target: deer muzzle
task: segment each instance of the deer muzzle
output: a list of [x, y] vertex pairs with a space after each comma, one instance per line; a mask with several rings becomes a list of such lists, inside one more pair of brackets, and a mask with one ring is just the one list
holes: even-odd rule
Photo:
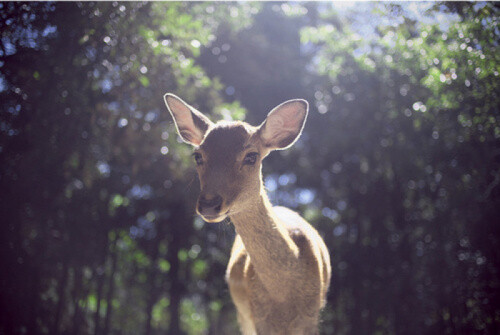
[[221, 220], [218, 219], [223, 219], [223, 213], [221, 213], [222, 204], [223, 200], [221, 196], [217, 194], [205, 194], [203, 193], [199, 196], [198, 201], [197, 210], [200, 215], [207, 221], [212, 222], [216, 222]]

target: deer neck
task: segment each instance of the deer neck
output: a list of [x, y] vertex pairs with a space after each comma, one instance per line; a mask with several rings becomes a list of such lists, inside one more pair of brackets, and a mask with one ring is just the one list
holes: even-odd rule
[[281, 224], [274, 218], [272, 206], [266, 193], [262, 190], [259, 195], [253, 198], [252, 201], [248, 201], [244, 209], [241, 210], [234, 214], [230, 215], [231, 220], [235, 226], [238, 233], [239, 233], [239, 230], [245, 230], [245, 226], [248, 227], [249, 223], [253, 222], [258, 225], [263, 224], [272, 224], [277, 225]]
[[290, 237], [285, 225], [274, 215], [272, 207], [266, 193], [262, 187], [259, 196], [253, 201], [243, 210], [230, 216], [236, 231], [240, 236], [257, 274], [267, 288], [270, 293], [278, 292], [283, 293], [282, 281], [293, 269], [298, 257], [298, 248]]

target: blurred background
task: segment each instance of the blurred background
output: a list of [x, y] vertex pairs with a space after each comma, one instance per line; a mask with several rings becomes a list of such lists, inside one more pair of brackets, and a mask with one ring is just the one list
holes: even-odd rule
[[500, 100], [499, 3], [447, 3], [205, 2], [108, 2], [104, 3], [4, 2], [0, 4], [0, 334], [238, 334], [234, 309], [223, 277], [235, 231], [229, 224], [206, 224], [194, 215], [198, 184], [189, 145], [181, 143], [162, 99], [164, 93], [173, 92], [214, 120], [237, 119], [259, 124], [273, 107], [290, 98], [305, 98], [311, 103], [310, 113], [302, 138], [292, 149], [273, 153], [264, 163], [265, 183], [273, 203], [296, 209], [320, 231], [332, 253], [333, 279], [321, 325], [321, 334], [500, 334]]

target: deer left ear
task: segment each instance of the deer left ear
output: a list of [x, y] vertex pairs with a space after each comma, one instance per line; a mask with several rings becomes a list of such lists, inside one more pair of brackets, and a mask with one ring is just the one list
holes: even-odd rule
[[207, 131], [213, 124], [208, 118], [191, 106], [186, 103], [181, 99], [173, 94], [167, 93], [164, 97], [165, 103], [173, 118], [178, 132], [182, 139], [186, 142], [194, 146], [200, 145]]
[[273, 109], [268, 115], [266, 119], [259, 128], [259, 134], [265, 146], [272, 150], [279, 150], [288, 148], [298, 139], [303, 129], [308, 112], [308, 101], [301, 99], [295, 99], [284, 102]]

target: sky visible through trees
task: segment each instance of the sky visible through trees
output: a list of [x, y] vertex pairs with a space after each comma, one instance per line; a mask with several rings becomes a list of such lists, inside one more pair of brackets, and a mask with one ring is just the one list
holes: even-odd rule
[[333, 278], [321, 324], [321, 334], [498, 334], [500, 325], [500, 163], [499, 6], [493, 2], [399, 3], [259, 2], [1, 2], [0, 7], [0, 257], [0, 334], [237, 334], [236, 315], [223, 277], [235, 231], [229, 223], [206, 224], [193, 211], [199, 187], [189, 146], [180, 141], [163, 102], [163, 93], [173, 92], [214, 120], [245, 120], [257, 126], [272, 108], [287, 99], [304, 98], [310, 102], [310, 112], [302, 137], [292, 149], [271, 154], [263, 163], [264, 182], [274, 204], [292, 207], [318, 228], [332, 255]]

